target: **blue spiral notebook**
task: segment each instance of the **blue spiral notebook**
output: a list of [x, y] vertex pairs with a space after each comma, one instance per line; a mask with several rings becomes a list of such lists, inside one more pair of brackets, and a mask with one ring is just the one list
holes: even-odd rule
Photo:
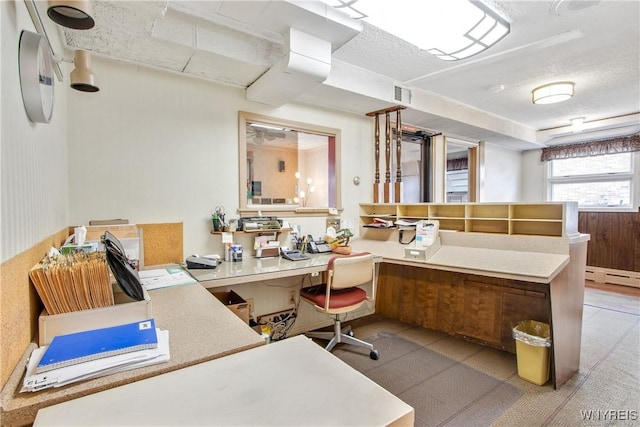
[[54, 336], [36, 368], [36, 373], [41, 373], [68, 366], [88, 361], [135, 351], [157, 348], [158, 342], [154, 319], [147, 320], [110, 327], [85, 331], [70, 334]]

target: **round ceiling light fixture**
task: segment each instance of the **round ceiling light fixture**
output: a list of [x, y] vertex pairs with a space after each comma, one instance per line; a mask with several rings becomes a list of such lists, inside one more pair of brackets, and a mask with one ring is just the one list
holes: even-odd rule
[[574, 83], [570, 82], [557, 82], [544, 85], [536, 88], [532, 90], [532, 102], [535, 104], [549, 104], [561, 102], [570, 99], [574, 94]]

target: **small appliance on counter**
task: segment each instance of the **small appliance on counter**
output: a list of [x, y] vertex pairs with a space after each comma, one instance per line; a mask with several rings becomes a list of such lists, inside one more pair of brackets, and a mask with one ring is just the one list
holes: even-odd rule
[[205, 256], [193, 255], [186, 258], [186, 265], [188, 269], [215, 269], [220, 261], [220, 257], [217, 255]]

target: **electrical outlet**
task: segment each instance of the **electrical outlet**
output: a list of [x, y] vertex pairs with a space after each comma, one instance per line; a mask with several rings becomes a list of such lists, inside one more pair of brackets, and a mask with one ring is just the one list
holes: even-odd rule
[[292, 305], [295, 305], [296, 301], [296, 291], [289, 291], [288, 298], [288, 303]]
[[249, 311], [249, 313], [253, 313], [254, 311], [254, 299], [252, 298], [247, 298], [246, 301], [248, 305]]

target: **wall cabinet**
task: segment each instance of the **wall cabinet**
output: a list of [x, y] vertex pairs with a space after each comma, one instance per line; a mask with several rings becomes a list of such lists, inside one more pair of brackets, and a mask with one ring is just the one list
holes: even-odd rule
[[533, 235], [563, 237], [574, 235], [578, 233], [577, 227], [578, 213], [577, 203], [573, 202], [551, 203], [463, 203], [431, 204], [427, 203], [409, 204], [378, 203], [360, 204], [360, 222], [362, 226], [372, 223], [377, 218], [396, 221], [401, 220], [418, 220], [422, 219], [439, 220], [440, 230], [451, 230], [465, 232], [473, 232], [515, 235]]

